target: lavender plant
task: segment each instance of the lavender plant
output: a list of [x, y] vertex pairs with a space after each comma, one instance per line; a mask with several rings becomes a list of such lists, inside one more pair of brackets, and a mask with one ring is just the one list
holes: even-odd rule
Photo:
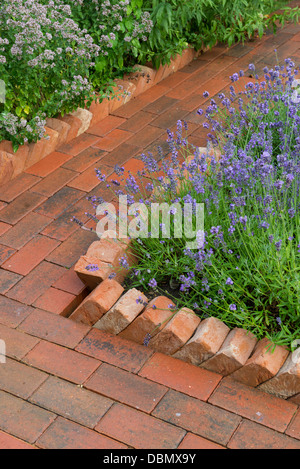
[[99, 52], [99, 48], [87, 32], [79, 27], [71, 17], [70, 7], [61, 0], [47, 2], [35, 0], [2, 0], [0, 7], [0, 76], [6, 86], [6, 101], [0, 105], [0, 139], [12, 140], [14, 148], [26, 142], [36, 141], [44, 135], [45, 117], [50, 117], [59, 113], [70, 112], [80, 106], [84, 106], [86, 100], [91, 101], [91, 86], [88, 78], [89, 69]]
[[[300, 100], [292, 87], [298, 72], [292, 60], [287, 59], [284, 65], [265, 70], [263, 79], [249, 80], [242, 92], [236, 92], [237, 81], [244, 75], [242, 71], [231, 76], [230, 96], [221, 93], [210, 100], [207, 109], [197, 111], [204, 119], [203, 126], [210, 129], [210, 149], [208, 154], [190, 146], [185, 135], [186, 123], [179, 121], [176, 134], [168, 132], [171, 157], [159, 164], [157, 155], [149, 153], [142, 156], [146, 168], [136, 177], [131, 174], [126, 179], [122, 168], [115, 168], [120, 180], [107, 182], [108, 187], [116, 187], [115, 194], [128, 194], [128, 206], [139, 200], [149, 207], [153, 201], [182, 204], [189, 202], [195, 207], [197, 203], [203, 203], [205, 211], [205, 244], [199, 249], [186, 249], [186, 237], [176, 238], [173, 231], [170, 237], [164, 237], [161, 231], [159, 238], [151, 238], [151, 232], [132, 241], [139, 263], [130, 272], [130, 284], [147, 291], [155, 289], [162, 291], [167, 287], [168, 293], [173, 294], [178, 306], [187, 305], [202, 317], [215, 316], [231, 327], [239, 327], [250, 330], [259, 338], [266, 336], [278, 344], [289, 346], [300, 334], [300, 110]], [[218, 148], [221, 156], [211, 154], [213, 147]], [[251, 63], [250, 70], [255, 75], [255, 67]], [[99, 177], [103, 182], [106, 177], [98, 172]], [[175, 213], [171, 211], [170, 216], [174, 219]], [[193, 152], [192, 158], [186, 158]]]

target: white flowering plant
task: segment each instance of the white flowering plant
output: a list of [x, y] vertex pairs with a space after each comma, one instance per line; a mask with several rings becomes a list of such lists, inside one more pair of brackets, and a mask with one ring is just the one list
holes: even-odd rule
[[146, 49], [149, 49], [148, 38], [152, 30], [153, 24], [149, 12], [144, 9], [144, 0], [65, 0], [70, 6], [75, 20], [81, 28], [86, 28], [93, 38], [95, 43], [99, 46], [99, 53], [95, 61], [95, 66], [92, 72], [91, 80], [94, 86], [101, 89], [110, 80], [116, 77], [121, 77], [127, 72], [132, 71], [132, 66], [143, 61], [142, 45], [147, 44]]
[[71, 9], [64, 1], [58, 0], [46, 2], [42, 0], [2, 0], [0, 7], [0, 77], [4, 82], [6, 89], [5, 101], [0, 104], [0, 140], [6, 139], [12, 141], [15, 150], [24, 143], [38, 140], [45, 135], [45, 117], [51, 117], [61, 113], [71, 112], [79, 106], [84, 106], [86, 101], [92, 100], [92, 89], [89, 78], [89, 70], [100, 50], [86, 30], [81, 29], [72, 18]]

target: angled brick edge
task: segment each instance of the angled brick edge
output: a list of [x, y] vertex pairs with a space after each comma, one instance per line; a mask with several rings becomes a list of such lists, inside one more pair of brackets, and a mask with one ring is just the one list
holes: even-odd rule
[[[157, 70], [151, 67], [136, 65], [134, 72], [127, 76], [122, 80], [115, 80], [116, 90], [116, 94], [115, 98], [111, 100], [105, 99], [102, 102], [94, 101], [88, 109], [79, 108], [75, 111], [62, 117], [50, 118], [46, 119], [46, 132], [47, 136], [36, 143], [26, 144], [20, 147], [16, 153], [14, 153], [11, 142], [4, 140], [0, 142], [0, 186], [8, 182], [25, 170], [59, 148], [59, 147], [80, 135], [89, 129], [89, 127], [97, 123], [131, 99], [139, 95], [161, 81], [185, 66], [200, 54], [191, 47], [187, 47], [182, 53], [175, 56], [169, 65], [163, 65]], [[201, 52], [205, 52], [209, 48], [203, 48]]]

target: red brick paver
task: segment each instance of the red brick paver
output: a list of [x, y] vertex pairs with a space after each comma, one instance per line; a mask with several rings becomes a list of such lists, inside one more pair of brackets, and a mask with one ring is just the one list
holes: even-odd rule
[[[177, 119], [185, 119], [189, 125], [190, 142], [200, 145], [205, 144], [206, 131], [202, 128], [203, 120], [195, 111], [210, 101], [202, 95], [206, 89], [211, 96], [230, 87], [229, 76], [242, 69], [247, 73], [248, 63], [255, 63], [259, 72], [266, 65], [275, 65], [275, 47], [280, 61], [289, 55], [300, 65], [300, 25], [288, 25], [275, 36], [267, 35], [243, 46], [239, 44], [229, 49], [225, 46], [217, 46], [115, 111], [110, 115], [30, 168], [0, 189], [0, 339], [6, 342], [6, 364], [0, 363], [0, 449], [46, 448], [163, 449], [240, 449], [261, 448], [300, 449], [300, 395], [283, 400], [222, 376], [215, 372], [155, 352], [150, 348], [70, 320], [65, 316], [69, 316], [89, 292], [73, 270], [74, 265], [96, 238], [94, 234], [81, 229], [70, 220], [74, 216], [86, 221], [89, 217], [84, 213], [92, 210], [86, 196], [97, 195], [112, 200], [109, 190], [94, 177], [95, 167], [111, 175], [117, 163], [134, 173], [142, 167], [140, 156], [143, 151], [154, 151], [159, 144], [167, 155], [166, 128], [175, 129]], [[65, 116], [66, 122], [76, 121], [75, 117]]]

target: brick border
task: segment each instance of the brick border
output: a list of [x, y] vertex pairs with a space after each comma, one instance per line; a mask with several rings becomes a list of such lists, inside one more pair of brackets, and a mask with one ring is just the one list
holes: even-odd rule
[[6, 140], [0, 141], [0, 185], [7, 183], [25, 170], [56, 150], [64, 144], [84, 133], [92, 126], [96, 124], [121, 106], [150, 88], [188, 64], [201, 53], [208, 49], [204, 48], [200, 51], [196, 52], [194, 48], [189, 47], [180, 54], [178, 54], [172, 59], [170, 64], [162, 65], [157, 70], [149, 66], [136, 65], [133, 72], [122, 79], [115, 80], [116, 87], [119, 91], [113, 100], [104, 99], [101, 103], [97, 101], [93, 102], [89, 109], [85, 109], [79, 108], [74, 112], [63, 117], [51, 118], [47, 118], [45, 127], [48, 137], [40, 140], [36, 143], [26, 144], [20, 147], [16, 153], [14, 153], [11, 142]]

